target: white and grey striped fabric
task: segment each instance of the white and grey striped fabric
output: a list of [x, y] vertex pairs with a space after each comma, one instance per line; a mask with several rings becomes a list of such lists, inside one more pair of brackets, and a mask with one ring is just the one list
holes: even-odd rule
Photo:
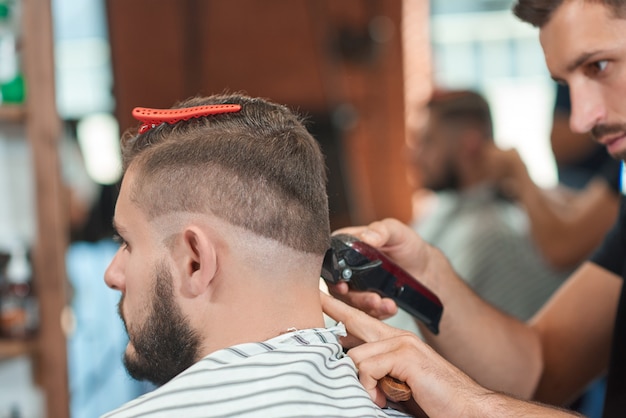
[[264, 342], [241, 344], [212, 353], [158, 389], [132, 401], [104, 416], [108, 418], [137, 417], [370, 417], [404, 417], [408, 415], [389, 408], [381, 409], [374, 404], [358, 380], [355, 367], [351, 359], [343, 354], [337, 335], [345, 335], [345, 328], [340, 325], [326, 329], [310, 329], [291, 332]]
[[523, 209], [517, 205], [496, 196], [495, 191], [486, 184], [463, 192], [441, 192], [437, 194], [437, 205], [434, 213], [415, 228], [423, 239], [441, 249], [457, 272], [481, 297], [508, 313], [522, 320], [529, 320], [569, 275], [569, 271], [556, 271], [546, 262], [531, 238], [528, 218]]

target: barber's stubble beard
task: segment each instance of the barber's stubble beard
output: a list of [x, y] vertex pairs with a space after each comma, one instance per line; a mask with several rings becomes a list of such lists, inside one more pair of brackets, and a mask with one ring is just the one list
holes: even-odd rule
[[[626, 124], [609, 124], [611, 125], [604, 124], [600, 124], [602, 125], [597, 125], [592, 128], [591, 133], [592, 136], [595, 141], [599, 141], [603, 136], [610, 135], [619, 134], [626, 135]], [[619, 154], [610, 154], [615, 159], [626, 160], [626, 152], [623, 152]]]
[[151, 311], [144, 323], [136, 324], [127, 324], [124, 318], [122, 308], [123, 296], [118, 305], [118, 311], [126, 328], [129, 339], [135, 353], [124, 353], [124, 364], [130, 376], [138, 380], [147, 380], [157, 385], [162, 385], [166, 383], [196, 362], [200, 343], [199, 338], [191, 327], [174, 300], [171, 274], [164, 265], [157, 265], [154, 271], [155, 283], [153, 290]]

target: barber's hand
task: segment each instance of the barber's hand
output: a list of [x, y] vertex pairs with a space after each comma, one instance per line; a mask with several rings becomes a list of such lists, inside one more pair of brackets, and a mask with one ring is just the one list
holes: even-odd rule
[[486, 171], [488, 176], [504, 193], [513, 198], [517, 198], [519, 191], [520, 183], [527, 181], [529, 175], [526, 166], [517, 150], [513, 149], [504, 150], [499, 148], [494, 144], [486, 146], [484, 157]]
[[[348, 354], [357, 366], [360, 381], [376, 404], [382, 407], [387, 403], [385, 396], [378, 384], [379, 380], [388, 375], [406, 383], [411, 390], [413, 400], [403, 404], [411, 413], [419, 415], [422, 410], [431, 417], [444, 416], [464, 416], [464, 410], [467, 406], [465, 402], [481, 396], [488, 392], [455, 367], [446, 361], [414, 334], [391, 327], [321, 292], [322, 307], [325, 313], [334, 319], [345, 324], [349, 337], [347, 341]], [[357, 346], [359, 340], [366, 343]]]
[[[335, 232], [352, 235], [384, 253], [396, 263], [414, 277], [418, 278], [424, 285], [437, 295], [437, 286], [436, 279], [438, 267], [431, 256], [433, 252], [431, 247], [418, 236], [410, 227], [395, 219], [385, 219], [365, 226], [343, 228]], [[347, 283], [341, 282], [335, 285], [329, 285], [329, 292], [338, 298], [378, 319], [385, 319], [397, 314], [397, 306], [391, 298], [383, 298], [375, 292], [356, 291], [349, 288]]]
[[329, 292], [336, 297], [376, 318], [383, 320], [394, 316], [398, 310], [396, 303], [390, 298], [384, 298], [375, 292], [351, 290], [346, 282], [340, 282], [334, 285], [327, 282]]
[[526, 170], [526, 166], [517, 150], [513, 148], [504, 150], [499, 148], [494, 144], [490, 144], [484, 148], [484, 159], [486, 163], [486, 168], [488, 173], [492, 179], [497, 180], [508, 178], [515, 178]]

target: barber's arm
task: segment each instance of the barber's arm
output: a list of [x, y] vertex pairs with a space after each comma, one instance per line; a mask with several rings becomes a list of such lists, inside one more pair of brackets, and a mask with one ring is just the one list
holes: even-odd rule
[[[503, 313], [480, 299], [458, 276], [442, 253], [422, 240], [411, 228], [396, 220], [386, 219], [366, 226], [342, 229], [341, 232], [354, 235], [374, 247], [378, 248], [437, 295], [443, 303], [444, 308], [439, 335], [434, 335], [423, 326], [421, 330], [430, 345], [444, 357], [484, 386], [528, 399], [533, 395], [542, 371], [542, 355], [538, 334], [525, 324]], [[397, 309], [391, 299], [381, 299], [378, 295], [351, 291], [343, 284], [330, 287], [331, 293], [375, 317], [389, 317]]]
[[616, 219], [619, 206], [619, 196], [613, 183], [599, 177], [588, 184], [585, 189], [568, 194], [566, 205], [555, 205], [555, 190], [547, 190], [537, 186], [531, 178], [524, 163], [516, 150], [502, 150], [493, 145], [487, 154], [488, 168], [494, 180], [505, 186], [511, 196], [518, 200], [524, 206], [530, 221], [530, 230], [536, 244], [544, 256], [556, 268], [570, 268], [585, 260], [599, 244]]
[[483, 388], [465, 374], [445, 360], [413, 334], [390, 327], [366, 314], [322, 293], [322, 305], [325, 313], [336, 320], [344, 323], [353, 343], [356, 339], [366, 342], [349, 349], [348, 354], [355, 363], [359, 371], [359, 379], [375, 402], [382, 407], [387, 403], [383, 393], [379, 388], [378, 382], [381, 378], [388, 375], [407, 383], [414, 398], [404, 404], [412, 413], [420, 414], [423, 410], [429, 417], [463, 416], [468, 417], [534, 416], [539, 417], [567, 417], [576, 416], [561, 410], [524, 401]]
[[577, 269], [530, 322], [530, 326], [539, 334], [542, 349], [543, 373], [533, 399], [554, 404], [564, 404], [574, 399], [595, 378], [599, 377], [608, 367], [613, 330], [622, 282], [621, 278], [591, 262], [587, 262]]
[[[527, 325], [499, 311], [480, 299], [455, 273], [441, 252], [421, 240], [413, 230], [396, 220], [387, 219], [364, 227], [347, 228], [341, 231], [355, 235], [383, 252], [434, 292], [442, 301], [444, 308], [439, 335], [434, 335], [422, 326], [421, 330], [428, 343], [440, 354], [483, 386], [527, 399], [533, 398], [540, 401], [560, 405], [572, 400], [589, 382], [607, 369], [613, 328], [622, 281], [618, 276], [591, 262], [583, 263]], [[381, 298], [375, 294], [351, 291], [342, 283], [330, 287], [331, 293], [376, 317], [386, 317], [397, 309], [393, 301]]]

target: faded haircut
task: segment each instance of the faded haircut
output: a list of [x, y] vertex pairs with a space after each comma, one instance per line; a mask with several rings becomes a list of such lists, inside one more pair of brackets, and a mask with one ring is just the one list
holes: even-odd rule
[[262, 99], [234, 94], [192, 98], [177, 104], [172, 108], [181, 108], [217, 104], [240, 104], [241, 112], [213, 115], [178, 122], [172, 125], [163, 123], [139, 135], [136, 129], [125, 132], [121, 142], [124, 173], [132, 166], [135, 179], [130, 195], [135, 204], [145, 212], [149, 219], [177, 211], [192, 213], [210, 213], [232, 224], [304, 252], [323, 254], [329, 246], [330, 236], [328, 201], [326, 191], [326, 169], [323, 155], [317, 142], [305, 128], [300, 118], [285, 107]]
[[[513, 7], [513, 13], [521, 20], [539, 28], [548, 23], [552, 15], [564, 2], [573, 0], [518, 0]], [[590, 3], [599, 3], [610, 9], [614, 17], [621, 18], [626, 18], [626, 3], [622, 0], [575, 0], [578, 1], [586, 1]]]
[[463, 128], [470, 127], [477, 129], [483, 134], [484, 139], [489, 141], [493, 140], [493, 127], [491, 114], [489, 105], [485, 98], [478, 93], [470, 90], [451, 90], [449, 91], [438, 91], [433, 94], [428, 104], [428, 108], [432, 114], [448, 126], [454, 126]]

